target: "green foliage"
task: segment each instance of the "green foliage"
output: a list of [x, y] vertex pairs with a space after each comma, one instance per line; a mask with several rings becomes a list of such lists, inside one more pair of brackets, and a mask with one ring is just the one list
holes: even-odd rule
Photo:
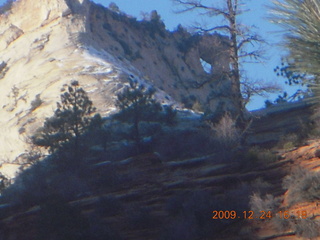
[[116, 3], [112, 2], [111, 2], [108, 7], [111, 11], [118, 13], [120, 13], [120, 10]]
[[151, 88], [146, 89], [143, 85], [139, 85], [136, 81], [130, 81], [130, 87], [126, 87], [123, 92], [117, 95], [117, 99], [116, 106], [121, 110], [115, 117], [121, 121], [125, 122], [129, 122], [133, 125], [132, 128], [132, 133], [131, 135], [136, 144], [137, 150], [139, 153], [141, 145], [141, 131], [139, 125], [141, 121], [153, 121], [157, 119], [161, 110], [161, 106], [154, 98], [155, 89]]
[[294, 64], [285, 62], [283, 61], [281, 64], [281, 66], [277, 66], [274, 70], [274, 71], [278, 77], [279, 76], [283, 77], [287, 80], [286, 81], [285, 83], [289, 85], [303, 85], [303, 80], [305, 79], [306, 75], [305, 73], [296, 72], [295, 69]]
[[156, 101], [154, 97], [155, 89], [151, 88], [147, 88], [143, 85], [139, 85], [136, 81], [130, 81], [130, 86], [125, 88], [124, 91], [117, 95], [117, 100], [116, 105], [121, 111], [113, 117], [123, 122], [127, 122], [131, 124], [132, 128], [130, 136], [135, 142], [138, 153], [141, 151], [141, 140], [142, 136], [140, 124], [143, 122], [164, 122], [168, 124], [174, 124], [175, 120], [176, 113], [170, 106], [166, 106], [162, 108], [161, 104]]
[[296, 85], [300, 87], [299, 89], [297, 89], [295, 93], [291, 95], [291, 96], [286, 93], [288, 92], [284, 92], [282, 96], [280, 94], [278, 97], [275, 101], [275, 103], [278, 103], [287, 102], [299, 100], [303, 98], [311, 92], [307, 90], [309, 89], [301, 89], [301, 87], [304, 87], [305, 85], [306, 80], [308, 79], [308, 75], [304, 72], [305, 73], [298, 72], [298, 70], [295, 66], [294, 62], [290, 62], [289, 60], [282, 60], [281, 66], [277, 66], [274, 70], [277, 76], [285, 79], [285, 84], [290, 85], [288, 86]]
[[289, 50], [288, 60], [293, 63], [289, 69], [285, 68], [283, 69], [285, 74], [289, 72], [289, 77], [294, 81], [300, 78], [296, 79], [292, 72], [305, 73], [310, 76], [304, 80], [310, 85], [313, 85], [313, 91], [317, 97], [320, 89], [318, 78], [320, 74], [320, 58], [319, 37], [320, 37], [318, 29], [320, 28], [320, 12], [316, 9], [320, 9], [320, 2], [317, 0], [308, 0], [304, 1], [298, 0], [283, 0], [285, 1], [274, 0], [272, 9], [274, 14], [273, 15], [271, 21], [281, 26], [287, 34], [285, 36], [284, 46]]
[[7, 177], [0, 173], [0, 196], [4, 189], [5, 189], [10, 185], [10, 181]]
[[282, 148], [286, 150], [291, 149], [301, 144], [302, 140], [297, 134], [293, 133], [289, 134], [287, 134], [281, 137], [279, 140], [278, 144], [277, 144], [279, 148]]
[[117, 37], [118, 42], [121, 46], [123, 48], [124, 52], [127, 56], [129, 56], [133, 55], [133, 53], [130, 46], [123, 40]]
[[51, 153], [52, 153], [59, 149], [67, 143], [74, 142], [74, 153], [77, 154], [79, 147], [80, 136], [87, 130], [91, 123], [92, 118], [91, 115], [95, 112], [95, 108], [92, 105], [92, 103], [84, 90], [79, 87], [79, 83], [76, 81], [72, 81], [71, 86], [67, 86], [67, 90], [64, 89], [61, 98], [61, 102], [57, 104], [57, 108], [52, 117], [46, 119], [43, 127], [38, 129], [37, 133], [32, 138], [34, 144], [48, 148]]
[[161, 21], [161, 17], [156, 10], [152, 10], [154, 11], [151, 11], [150, 21], [151, 19], [151, 21], [160, 22]]
[[140, 85], [134, 81], [130, 81], [130, 87], [126, 87], [123, 92], [117, 95], [117, 99], [116, 106], [122, 111], [117, 115], [120, 120], [125, 120], [125, 122], [132, 121], [130, 122], [141, 121], [149, 121], [156, 120], [158, 114], [161, 110], [161, 105], [154, 99], [155, 89], [151, 88], [146, 88], [142, 85]]
[[278, 160], [278, 156], [268, 149], [264, 149], [259, 147], [252, 147], [246, 151], [242, 151], [239, 156], [244, 167], [248, 169], [258, 168], [261, 167], [266, 166], [275, 162]]
[[164, 105], [166, 106], [163, 106], [164, 111], [164, 115], [162, 116], [161, 121], [168, 125], [171, 125], [172, 126], [176, 124], [176, 119], [177, 111], [172, 108], [172, 106]]
[[178, 31], [185, 35], [183, 38], [181, 38], [177, 44], [178, 50], [184, 53], [187, 53], [191, 49], [198, 44], [200, 39], [200, 35], [198, 34], [192, 35], [188, 33], [184, 33], [183, 30], [181, 30], [181, 28], [176, 31]]
[[151, 38], [155, 40], [156, 38], [156, 34], [164, 38], [166, 37], [166, 31], [164, 23], [161, 20], [161, 18], [157, 11], [153, 10], [150, 15], [150, 21], [142, 21], [141, 23], [143, 27], [144, 27], [146, 32], [148, 32]]
[[268, 108], [273, 106], [275, 104], [269, 100], [265, 100], [264, 104], [265, 102], [265, 108]]

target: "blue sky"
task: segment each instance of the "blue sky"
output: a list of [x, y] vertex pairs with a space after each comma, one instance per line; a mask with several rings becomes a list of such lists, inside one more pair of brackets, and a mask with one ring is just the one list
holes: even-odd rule
[[[276, 32], [280, 30], [273, 24], [269, 23], [267, 19], [268, 15], [268, 9], [264, 6], [267, 1], [261, 0], [246, 0], [246, 8], [251, 10], [242, 15], [241, 19], [241, 23], [250, 26], [255, 26], [257, 31], [268, 44], [264, 48], [266, 52], [264, 63], [254, 64], [246, 64], [244, 67], [248, 77], [259, 81], [270, 82], [275, 82], [281, 84], [289, 94], [294, 92], [294, 89], [288, 87], [283, 84], [284, 80], [279, 78], [274, 74], [273, 69], [280, 64], [281, 56], [285, 51], [276, 45], [281, 41], [281, 34]], [[119, 6], [120, 10], [139, 19], [141, 16], [141, 12], [150, 12], [156, 9], [169, 30], [174, 30], [179, 23], [186, 27], [192, 25], [196, 20], [200, 22], [206, 22], [212, 26], [221, 24], [220, 20], [213, 18], [201, 19], [196, 13], [176, 14], [173, 12], [179, 8], [170, 0], [95, 0], [93, 1], [107, 7], [111, 2], [115, 2]], [[264, 98], [256, 97], [247, 106], [249, 110], [260, 108], [264, 106]], [[273, 99], [279, 94], [272, 94], [269, 99]], [[0, 4], [3, 4], [4, 0], [0, 0]], [[206, 2], [211, 2], [208, 0], [203, 0]]]

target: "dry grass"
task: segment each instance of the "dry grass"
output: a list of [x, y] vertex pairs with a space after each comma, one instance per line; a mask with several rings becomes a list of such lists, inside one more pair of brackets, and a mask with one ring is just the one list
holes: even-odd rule
[[208, 123], [211, 128], [212, 132], [213, 130], [213, 135], [217, 142], [224, 146], [232, 147], [238, 145], [240, 140], [240, 134], [239, 129], [237, 129], [235, 120], [229, 115], [231, 114], [226, 113], [220, 120], [217, 124], [209, 123]]
[[292, 174], [285, 177], [282, 184], [284, 189], [288, 190], [288, 195], [287, 197], [289, 206], [290, 206], [296, 203], [305, 202], [312, 202], [320, 199], [320, 173], [315, 172], [311, 172], [301, 168], [296, 168], [292, 173]]
[[261, 211], [265, 211], [265, 212], [269, 211], [274, 212], [278, 209], [281, 203], [281, 197], [274, 197], [274, 196], [270, 194], [266, 194], [265, 197], [263, 197], [258, 193], [254, 193], [250, 198], [250, 207], [253, 212], [258, 213]]

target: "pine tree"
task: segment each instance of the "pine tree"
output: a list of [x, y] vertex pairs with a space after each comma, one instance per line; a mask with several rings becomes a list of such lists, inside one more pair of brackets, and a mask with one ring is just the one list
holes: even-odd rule
[[151, 121], [160, 120], [160, 113], [162, 110], [161, 106], [154, 98], [155, 89], [151, 88], [146, 88], [134, 81], [130, 81], [130, 87], [125, 87], [124, 91], [117, 95], [117, 99], [116, 106], [121, 110], [115, 117], [121, 121], [126, 122], [132, 123], [132, 130], [131, 135], [134, 141], [135, 141], [137, 153], [141, 153], [141, 131], [139, 126], [141, 121]]
[[[282, 27], [285, 32], [283, 45], [289, 50], [288, 58], [289, 67], [284, 73], [289, 74], [293, 72], [298, 73], [298, 81], [302, 73], [302, 75], [304, 82], [311, 86], [314, 94], [319, 98], [320, 92], [319, 82], [320, 70], [320, 52], [319, 41], [320, 35], [319, 31], [320, 27], [320, 0], [284, 0], [282, 1], [274, 0], [271, 8], [273, 14], [271, 20], [272, 22], [277, 24]], [[290, 74], [289, 77], [293, 77]]]
[[61, 96], [61, 102], [57, 102], [57, 108], [52, 117], [46, 119], [42, 128], [38, 129], [37, 133], [32, 138], [34, 144], [48, 148], [51, 153], [52, 153], [69, 143], [73, 143], [74, 151], [75, 156], [79, 156], [80, 144], [80, 140], [81, 136], [89, 127], [92, 119], [91, 115], [95, 112], [95, 108], [93, 107], [92, 102], [87, 95], [87, 94], [79, 85], [78, 81], [73, 81], [70, 86], [68, 85]]

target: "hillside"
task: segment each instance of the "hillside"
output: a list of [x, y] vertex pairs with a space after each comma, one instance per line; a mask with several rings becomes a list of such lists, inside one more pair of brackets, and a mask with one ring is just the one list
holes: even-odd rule
[[[235, 239], [273, 239], [277, 240], [292, 239], [307, 239], [311, 236], [318, 236], [318, 200], [319, 192], [316, 184], [320, 179], [319, 174], [313, 175], [309, 172], [317, 172], [319, 165], [319, 157], [320, 145], [319, 141], [309, 141], [304, 146], [287, 149], [279, 148], [271, 149], [256, 148], [223, 151], [216, 141], [207, 139], [205, 131], [201, 133], [197, 125], [187, 131], [178, 126], [164, 127], [151, 149], [143, 154], [130, 156], [130, 146], [124, 147], [121, 142], [109, 144], [106, 152], [98, 149], [90, 153], [84, 153], [85, 157], [74, 165], [70, 161], [66, 169], [61, 157], [50, 157], [28, 169], [17, 178], [16, 182], [5, 191], [0, 204], [1, 224], [0, 239], [41, 239], [44, 233], [54, 239]], [[215, 215], [212, 211], [236, 211], [238, 217], [234, 219], [212, 219]], [[290, 211], [289, 219], [279, 219], [279, 211]], [[262, 217], [260, 211], [271, 211], [272, 217]], [[288, 190], [283, 188], [285, 182], [292, 178]], [[298, 217], [305, 210], [307, 219]], [[249, 211], [253, 211], [254, 219], [248, 216]], [[299, 166], [307, 171], [302, 170], [296, 171]], [[74, 231], [80, 232], [77, 238]]]

